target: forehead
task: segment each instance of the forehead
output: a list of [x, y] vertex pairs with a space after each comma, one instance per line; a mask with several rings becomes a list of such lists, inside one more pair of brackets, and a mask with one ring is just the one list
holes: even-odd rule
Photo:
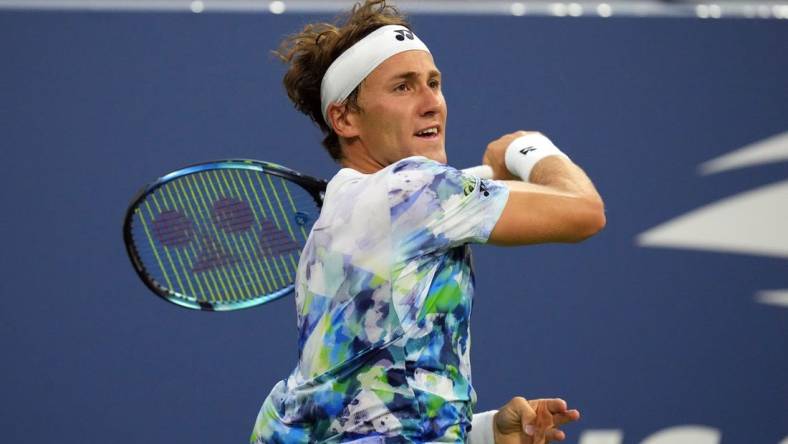
[[389, 58], [375, 68], [365, 79], [365, 83], [376, 84], [392, 80], [406, 73], [415, 73], [421, 76], [429, 77], [432, 73], [439, 73], [432, 56], [429, 52], [418, 50], [412, 50], [399, 53]]

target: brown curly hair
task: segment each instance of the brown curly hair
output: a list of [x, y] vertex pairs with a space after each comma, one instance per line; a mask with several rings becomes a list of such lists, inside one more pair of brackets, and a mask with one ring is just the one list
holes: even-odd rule
[[[390, 25], [400, 25], [411, 28], [407, 20], [395, 7], [386, 4], [386, 0], [367, 0], [363, 3], [356, 3], [349, 13], [337, 20], [337, 24], [329, 23], [316, 23], [306, 25], [301, 32], [286, 37], [274, 54], [289, 66], [283, 80], [288, 96], [297, 110], [306, 115], [317, 124], [325, 136], [322, 143], [333, 159], [338, 161], [343, 157], [338, 135], [328, 126], [322, 115], [320, 91], [322, 78], [333, 61], [354, 44], [381, 26]], [[347, 98], [347, 104], [350, 109], [360, 111], [357, 101], [359, 86]]]

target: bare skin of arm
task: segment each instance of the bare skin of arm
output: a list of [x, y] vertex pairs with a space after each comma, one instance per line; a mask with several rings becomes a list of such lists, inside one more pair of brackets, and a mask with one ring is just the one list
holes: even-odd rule
[[599, 232], [605, 225], [604, 203], [591, 181], [581, 168], [566, 158], [557, 156], [546, 157], [537, 163], [532, 170], [527, 182], [520, 181], [507, 170], [504, 159], [506, 149], [513, 140], [528, 133], [522, 130], [504, 136], [490, 143], [484, 155], [483, 162], [492, 167], [495, 179], [504, 180], [510, 191], [509, 198], [501, 216], [490, 236], [489, 242], [498, 245], [522, 245], [553, 242], [579, 242]]

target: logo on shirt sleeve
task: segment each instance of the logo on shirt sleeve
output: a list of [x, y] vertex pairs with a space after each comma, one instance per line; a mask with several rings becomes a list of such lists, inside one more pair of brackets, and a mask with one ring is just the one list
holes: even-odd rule
[[477, 180], [474, 178], [466, 176], [463, 176], [462, 180], [463, 184], [463, 192], [465, 196], [467, 196], [471, 194], [475, 189]]
[[467, 196], [474, 192], [476, 188], [478, 182], [479, 189], [481, 194], [486, 197], [489, 196], [489, 192], [484, 182], [486, 181], [472, 177], [464, 176], [462, 180], [463, 180], [463, 192], [465, 196]]
[[489, 192], [485, 184], [485, 181], [480, 179], [479, 182], [480, 191], [485, 197], [489, 196]]

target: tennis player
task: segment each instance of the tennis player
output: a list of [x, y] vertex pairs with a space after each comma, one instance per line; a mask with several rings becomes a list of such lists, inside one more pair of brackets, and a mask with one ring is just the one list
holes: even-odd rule
[[441, 89], [441, 76], [426, 45], [414, 33], [405, 19], [383, 0], [368, 1], [352, 10], [343, 25], [313, 24], [285, 40], [278, 54], [290, 65], [283, 82], [296, 108], [310, 117], [325, 132], [324, 146], [342, 168], [328, 184], [324, 205], [302, 253], [295, 285], [299, 336], [299, 362], [288, 378], [277, 383], [261, 407], [251, 438], [253, 443], [376, 442], [537, 443], [565, 439], [559, 426], [580, 417], [560, 399], [530, 401], [517, 397], [496, 411], [472, 415], [475, 396], [471, 383], [469, 324], [472, 304], [473, 280], [469, 243], [520, 245], [549, 242], [578, 242], [597, 232], [606, 224], [602, 200], [585, 174], [542, 133], [517, 131], [490, 142], [482, 161], [493, 168], [495, 180], [482, 180], [446, 165], [445, 141], [447, 108]]

